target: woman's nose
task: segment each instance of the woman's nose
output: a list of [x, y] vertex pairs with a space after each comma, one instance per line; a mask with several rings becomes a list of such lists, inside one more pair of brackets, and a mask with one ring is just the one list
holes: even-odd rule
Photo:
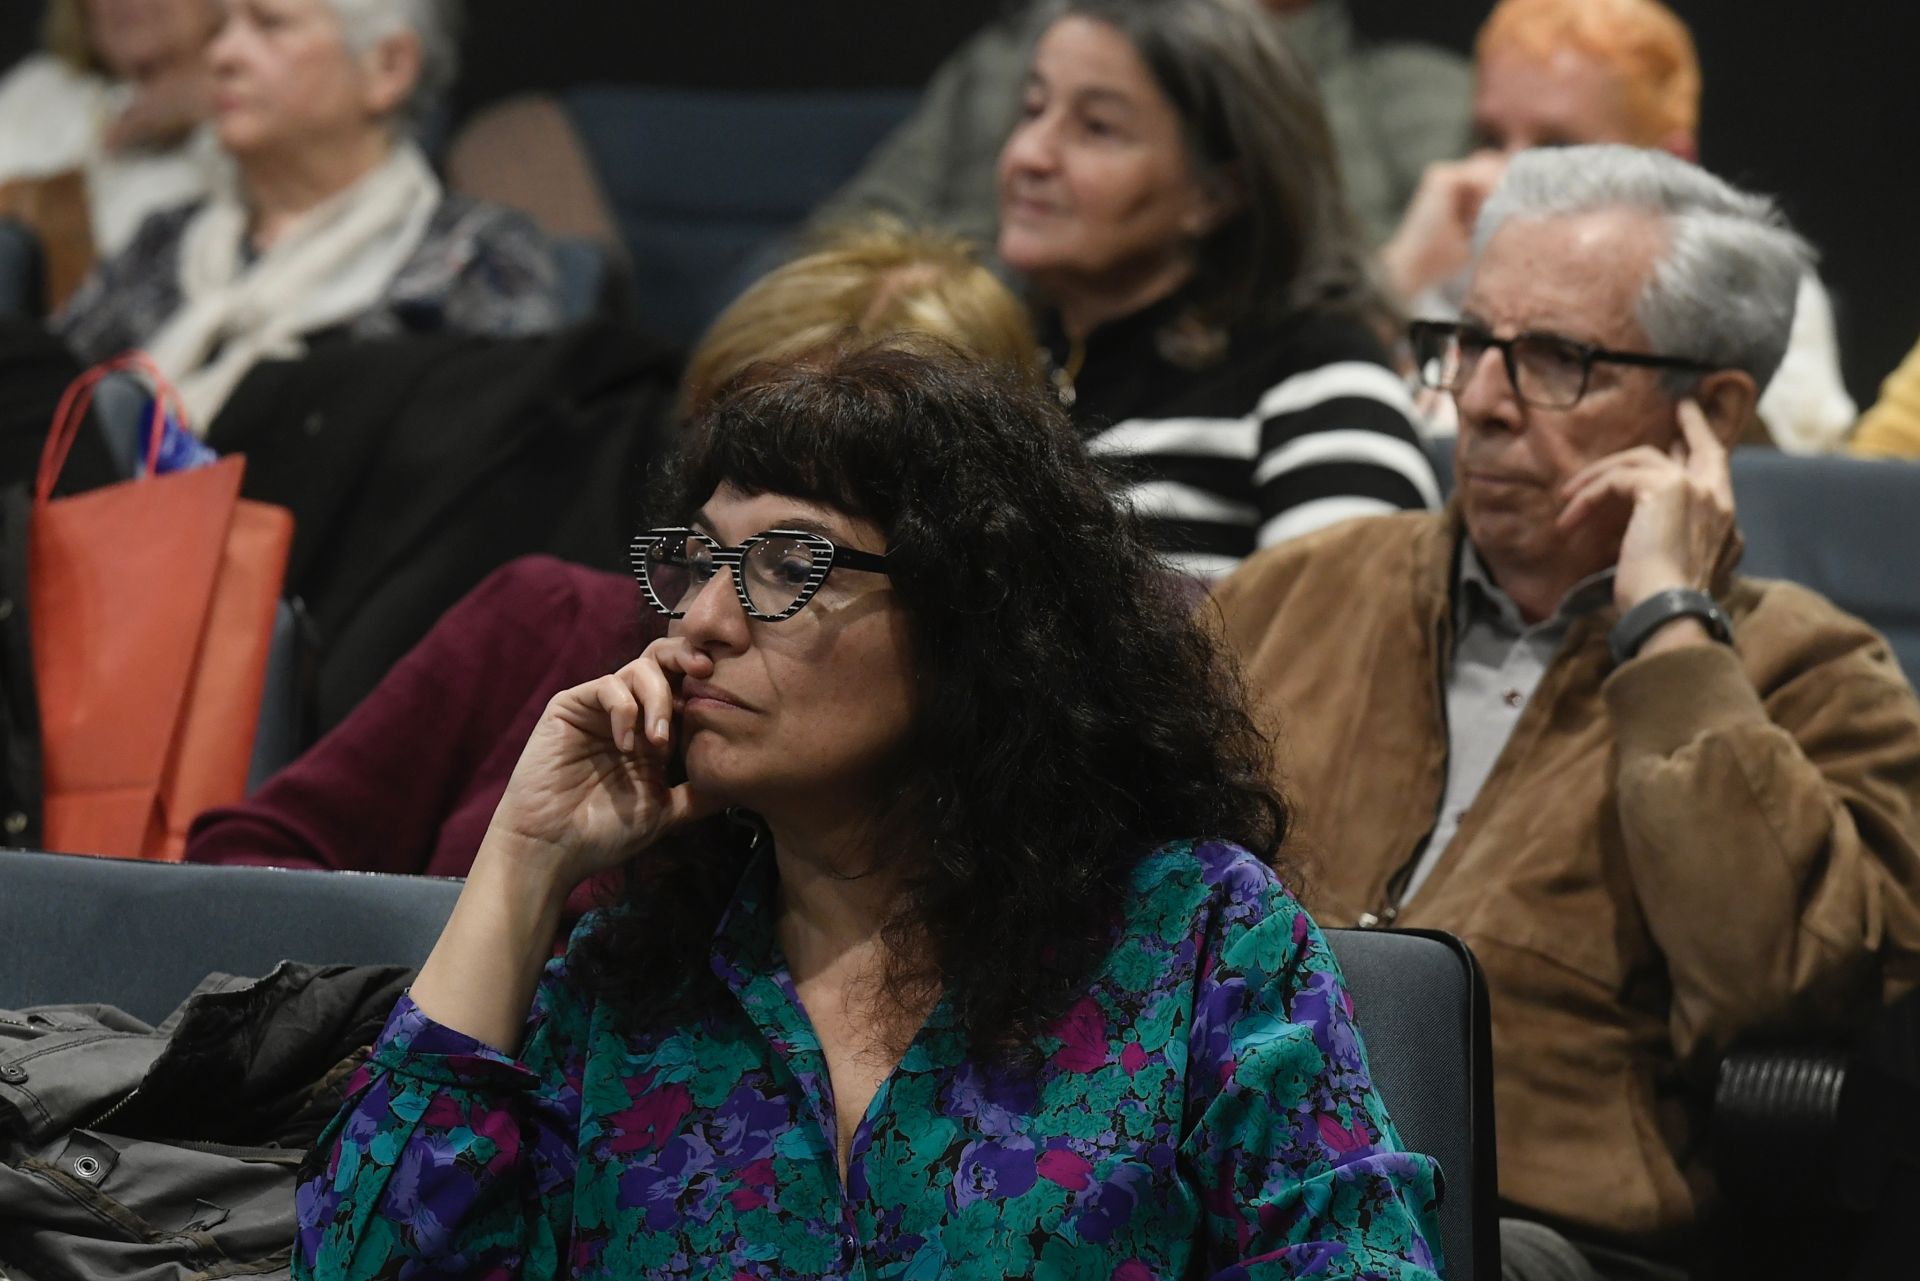
[[1010, 172], [1045, 172], [1052, 168], [1056, 155], [1052, 125], [1044, 113], [1023, 120], [1009, 136], [1003, 151], [1003, 168]]
[[719, 567], [712, 577], [693, 586], [681, 603], [680, 633], [696, 645], [718, 642], [737, 646], [745, 644], [747, 616], [736, 591], [730, 567]]

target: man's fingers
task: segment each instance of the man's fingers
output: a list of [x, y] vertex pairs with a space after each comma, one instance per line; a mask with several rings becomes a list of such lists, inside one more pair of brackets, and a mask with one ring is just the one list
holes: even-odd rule
[[1676, 410], [1676, 417], [1686, 444], [1690, 468], [1697, 471], [1702, 465], [1716, 466], [1724, 459], [1725, 449], [1714, 432], [1702, 408], [1696, 400], [1688, 396], [1680, 401]]
[[1620, 473], [1660, 473], [1672, 467], [1674, 460], [1645, 445], [1600, 458], [1584, 467], [1561, 486], [1561, 497], [1566, 498], [1598, 476]]
[[1686, 470], [1695, 481], [1703, 484], [1724, 503], [1731, 506], [1733, 499], [1728, 450], [1714, 432], [1700, 405], [1691, 398], [1685, 398], [1677, 408], [1677, 418], [1687, 445]]
[[1638, 496], [1638, 488], [1631, 478], [1619, 473], [1597, 475], [1569, 493], [1556, 519], [1556, 525], [1563, 529], [1576, 525], [1609, 499], [1624, 498], [1631, 501]]

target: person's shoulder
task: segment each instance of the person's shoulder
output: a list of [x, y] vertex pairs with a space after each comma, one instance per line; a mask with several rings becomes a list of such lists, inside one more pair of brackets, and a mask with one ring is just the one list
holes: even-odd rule
[[1272, 866], [1250, 851], [1228, 840], [1198, 839], [1166, 844], [1141, 861], [1133, 877], [1134, 925], [1166, 938], [1194, 938], [1201, 952], [1223, 965], [1272, 971], [1286, 967], [1312, 946], [1316, 931], [1308, 913]]
[[459, 607], [467, 613], [495, 614], [526, 620], [539, 627], [566, 625], [583, 615], [629, 614], [637, 608], [637, 588], [630, 578], [540, 554], [520, 556], [501, 565], [475, 586]]
[[1294, 899], [1274, 869], [1251, 851], [1231, 841], [1199, 838], [1165, 844], [1143, 858], [1134, 869], [1131, 888], [1136, 902], [1154, 904], [1156, 917], [1192, 919], [1202, 914], [1267, 914]]
[[1197, 897], [1209, 896], [1220, 886], [1229, 894], [1259, 886], [1282, 885], [1272, 868], [1251, 851], [1233, 841], [1197, 838], [1163, 844], [1141, 859], [1134, 868], [1131, 887], [1139, 894], [1155, 894], [1173, 887], [1185, 887], [1181, 892]]
[[80, 70], [58, 56], [43, 52], [28, 55], [0, 76], [0, 108], [30, 107], [46, 118], [52, 118], [57, 113], [92, 102], [105, 94], [107, 86], [102, 77]]
[[1391, 360], [1384, 344], [1366, 318], [1349, 307], [1330, 303], [1294, 309], [1282, 315], [1252, 319], [1245, 327], [1251, 340], [1243, 345], [1260, 353], [1280, 376], [1342, 362], [1362, 362], [1391, 370]]
[[1398, 96], [1436, 95], [1447, 104], [1458, 104], [1463, 111], [1468, 108], [1474, 81], [1473, 65], [1470, 59], [1459, 53], [1437, 45], [1415, 41], [1366, 42], [1356, 52], [1351, 63], [1371, 84], [1385, 86]]
[[1902, 672], [1886, 638], [1878, 630], [1813, 589], [1785, 580], [1736, 577], [1725, 599], [1739, 653], [1761, 691], [1813, 672], [1835, 679], [1859, 677], [1912, 692], [1911, 682]]
[[560, 327], [565, 321], [560, 265], [554, 242], [530, 217], [518, 211], [458, 193], [444, 193], [428, 221], [421, 243], [394, 283], [391, 302], [409, 317], [408, 328], [440, 328], [503, 337], [543, 334]]
[[139, 224], [130, 241], [117, 253], [101, 262], [50, 323], [86, 360], [103, 360], [129, 346], [144, 344], [177, 309], [181, 298], [177, 268], [190, 224], [206, 205], [205, 198], [196, 198], [149, 213]]
[[474, 252], [508, 253], [518, 256], [551, 258], [553, 254], [552, 240], [529, 215], [512, 208], [457, 192], [445, 192], [429, 220], [429, 238], [457, 242], [470, 246]]
[[1410, 565], [1431, 539], [1446, 536], [1446, 518], [1441, 512], [1407, 511], [1342, 521], [1254, 553], [1213, 589], [1213, 597], [1228, 611], [1322, 582], [1340, 585], [1345, 590], [1381, 581], [1391, 574], [1405, 578]]

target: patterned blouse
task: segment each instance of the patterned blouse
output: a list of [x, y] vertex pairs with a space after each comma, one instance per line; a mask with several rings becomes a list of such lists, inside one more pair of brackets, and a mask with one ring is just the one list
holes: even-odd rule
[[950, 1011], [938, 1004], [868, 1108], [852, 1141], [844, 1187], [837, 1171], [834, 1105], [825, 1061], [773, 936], [775, 874], [770, 857], [752, 865], [717, 931], [711, 962], [738, 1004], [676, 1026], [633, 1028], [584, 998], [560, 958], [545, 975], [517, 1061], [432, 1021], [404, 997], [320, 1145], [298, 1198], [297, 1278], [788, 1278], [1052, 1277], [1129, 1281], [1196, 1276], [1428, 1279], [1438, 1273], [1438, 1169], [1429, 1157], [1403, 1152], [1376, 1093], [1336, 965], [1316, 927], [1264, 864], [1234, 845], [1183, 842], [1146, 857], [1136, 870], [1123, 929], [1095, 980], [1040, 1044], [1045, 1065], [1023, 1073], [970, 1059]]

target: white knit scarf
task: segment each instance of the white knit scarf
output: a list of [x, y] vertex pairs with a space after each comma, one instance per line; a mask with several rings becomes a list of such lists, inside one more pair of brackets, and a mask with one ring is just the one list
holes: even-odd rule
[[304, 350], [303, 336], [350, 320], [376, 305], [422, 239], [443, 191], [422, 154], [411, 143], [399, 143], [384, 162], [345, 189], [299, 217], [266, 253], [249, 263], [244, 250], [251, 216], [235, 188], [212, 197], [186, 226], [179, 264], [182, 305], [147, 345], [148, 352], [180, 390], [194, 431], [201, 434], [248, 370], [259, 360], [299, 356]]

